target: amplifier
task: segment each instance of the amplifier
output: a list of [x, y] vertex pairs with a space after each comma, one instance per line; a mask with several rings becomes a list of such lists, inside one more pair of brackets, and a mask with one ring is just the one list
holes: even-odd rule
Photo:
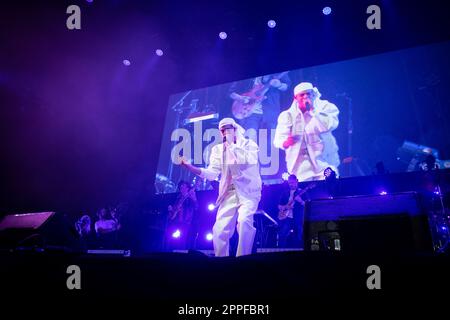
[[391, 252], [395, 253], [417, 251], [425, 252], [432, 251], [432, 243], [427, 214], [422, 208], [419, 195], [414, 192], [392, 194], [355, 196], [329, 199], [320, 199], [307, 202], [305, 207], [304, 230], [305, 250], [338, 250], [361, 253], [368, 252], [378, 252], [382, 253]]

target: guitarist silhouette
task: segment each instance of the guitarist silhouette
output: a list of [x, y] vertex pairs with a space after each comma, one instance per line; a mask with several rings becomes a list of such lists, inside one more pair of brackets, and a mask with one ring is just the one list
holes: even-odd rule
[[181, 246], [177, 249], [194, 249], [195, 243], [197, 218], [196, 214], [198, 207], [198, 203], [196, 195], [196, 189], [199, 185], [200, 179], [195, 179], [192, 185], [185, 181], [180, 181], [178, 187], [179, 193], [174, 204], [168, 207], [168, 221], [169, 225], [167, 230], [169, 239], [175, 231], [179, 230], [181, 240], [176, 242]]
[[[279, 228], [278, 232], [279, 240], [279, 247], [288, 247], [292, 245], [296, 247], [303, 247], [303, 217], [304, 201], [301, 196], [309, 190], [315, 187], [315, 184], [311, 184], [303, 189], [298, 188], [298, 181], [295, 175], [290, 175], [287, 182], [289, 187], [285, 190], [280, 199], [278, 207], [279, 211], [278, 217], [279, 223]], [[295, 240], [295, 243], [288, 243], [289, 238]]]

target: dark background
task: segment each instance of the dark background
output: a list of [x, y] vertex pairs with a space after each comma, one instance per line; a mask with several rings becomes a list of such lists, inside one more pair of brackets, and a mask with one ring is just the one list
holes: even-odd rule
[[[271, 73], [312, 66], [399, 49], [450, 40], [450, 23], [445, 1], [414, 2], [408, 1], [279, 1], [268, 3], [253, 1], [100, 1], [19, 1], [3, 3], [0, 12], [0, 88], [1, 190], [0, 213], [46, 210], [82, 211], [95, 209], [116, 202], [146, 203], [153, 198], [153, 186], [169, 94]], [[382, 14], [382, 30], [366, 29], [366, 8], [372, 4], [379, 4]], [[66, 7], [75, 3], [81, 7], [81, 30], [67, 30], [66, 25]], [[325, 17], [321, 11], [326, 4], [332, 6], [333, 14]], [[266, 24], [271, 17], [277, 21], [277, 28], [269, 31]], [[220, 31], [228, 32], [228, 39], [222, 42], [217, 36]], [[157, 48], [164, 49], [164, 56], [158, 58], [154, 53]], [[128, 58], [132, 64], [127, 67], [121, 62]], [[448, 99], [442, 102], [443, 110], [448, 109]], [[423, 135], [427, 134], [429, 128], [423, 127]]]

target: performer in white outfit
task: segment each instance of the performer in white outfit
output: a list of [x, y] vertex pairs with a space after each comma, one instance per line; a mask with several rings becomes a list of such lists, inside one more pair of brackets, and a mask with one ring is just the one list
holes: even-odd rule
[[339, 123], [338, 117], [339, 111], [336, 105], [326, 100], [321, 100], [319, 90], [309, 82], [302, 82], [294, 88], [294, 99], [290, 108], [282, 112], [279, 116], [274, 141], [275, 147], [285, 150], [286, 154], [286, 162], [288, 172], [297, 176], [300, 181], [317, 180], [322, 180], [325, 178], [323, 172], [328, 167], [332, 168], [337, 174], [339, 162], [338, 147], [335, 139], [331, 132], [336, 129]]
[[216, 180], [220, 174], [219, 194], [216, 203], [218, 209], [215, 223], [213, 229], [213, 243], [216, 256], [229, 256], [229, 241], [233, 234], [237, 222], [237, 230], [239, 238], [236, 256], [251, 254], [256, 230], [253, 225], [253, 216], [257, 210], [261, 195], [262, 182], [259, 171], [258, 156], [258, 145], [252, 140], [244, 138], [244, 129], [231, 118], [225, 118], [220, 121], [219, 126], [223, 139], [223, 143], [215, 145], [211, 150], [210, 161], [207, 168], [199, 168], [188, 163], [186, 159], [181, 158], [181, 164], [193, 173], [209, 180]]

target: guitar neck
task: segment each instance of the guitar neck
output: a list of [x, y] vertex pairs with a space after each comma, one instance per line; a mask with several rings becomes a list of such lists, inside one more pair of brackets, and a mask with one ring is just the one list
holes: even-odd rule
[[300, 191], [299, 192], [297, 195], [301, 196], [302, 195], [314, 187], [315, 186], [307, 186], [307, 187], [303, 189]]

